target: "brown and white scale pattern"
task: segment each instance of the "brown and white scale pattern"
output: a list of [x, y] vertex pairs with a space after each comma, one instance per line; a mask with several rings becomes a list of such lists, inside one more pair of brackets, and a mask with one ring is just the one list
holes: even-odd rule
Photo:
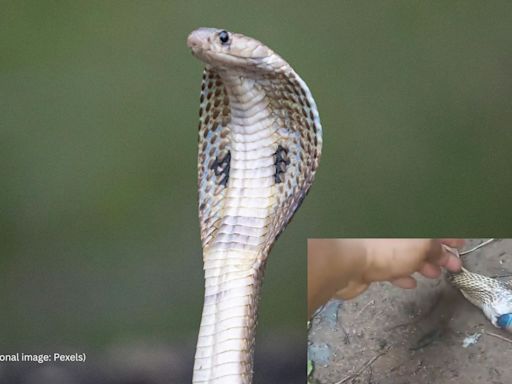
[[202, 28], [190, 33], [187, 42], [193, 54], [205, 64], [201, 89], [199, 116], [199, 153], [198, 166], [199, 212], [205, 276], [205, 298], [196, 352], [193, 383], [248, 383], [252, 381], [253, 354], [259, 295], [267, 257], [273, 244], [299, 207], [313, 181], [320, 157], [322, 144], [322, 129], [315, 102], [306, 84], [282, 58], [257, 40], [239, 34], [211, 28]]
[[481, 309], [484, 314], [493, 325], [508, 332], [512, 332], [512, 281], [503, 281], [473, 272], [471, 272], [464, 268], [459, 273], [448, 273], [448, 279], [452, 285], [459, 289], [465, 298], [474, 305]]

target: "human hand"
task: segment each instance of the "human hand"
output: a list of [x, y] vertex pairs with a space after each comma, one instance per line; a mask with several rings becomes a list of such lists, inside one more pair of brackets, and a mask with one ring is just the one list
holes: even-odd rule
[[412, 274], [417, 272], [428, 278], [438, 278], [441, 274], [441, 266], [452, 272], [458, 272], [461, 268], [461, 260], [445, 247], [458, 248], [463, 247], [464, 241], [460, 239], [364, 239], [363, 243], [367, 253], [367, 268], [362, 277], [367, 284], [376, 281], [389, 281], [396, 286], [407, 289], [416, 288], [416, 281]]
[[381, 281], [389, 281], [398, 287], [407, 288], [412, 288], [416, 287], [416, 280], [412, 276], [416, 271], [428, 278], [435, 278], [441, 275], [441, 266], [455, 273], [461, 269], [461, 263], [457, 256], [450, 252], [445, 246], [459, 248], [464, 244], [463, 240], [453, 239], [309, 239], [308, 244], [308, 312], [311, 317], [313, 311], [333, 296], [343, 299], [350, 299], [365, 291], [372, 282]]

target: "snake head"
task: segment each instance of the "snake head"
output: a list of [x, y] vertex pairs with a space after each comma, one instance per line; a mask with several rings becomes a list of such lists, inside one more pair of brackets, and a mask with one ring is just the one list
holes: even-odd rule
[[247, 71], [252, 65], [255, 69], [272, 71], [281, 66], [284, 61], [269, 48], [259, 41], [241, 34], [214, 28], [200, 28], [190, 33], [187, 39], [187, 44], [192, 51], [193, 55], [205, 63], [220, 69], [230, 69], [243, 68]]
[[499, 316], [496, 321], [496, 325], [500, 328], [509, 332], [512, 332], [512, 313], [508, 313]]

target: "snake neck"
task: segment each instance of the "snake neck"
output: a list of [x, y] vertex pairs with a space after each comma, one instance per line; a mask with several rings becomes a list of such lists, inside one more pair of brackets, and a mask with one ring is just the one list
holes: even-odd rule
[[294, 72], [254, 73], [208, 68], [204, 73], [200, 103], [199, 154], [199, 211], [205, 275], [205, 298], [196, 354], [193, 383], [217, 383], [250, 384], [252, 379], [252, 360], [259, 294], [267, 256], [272, 245], [300, 205], [312, 182], [321, 151], [321, 128], [315, 103], [305, 84]]
[[[266, 256], [275, 237], [275, 224], [270, 223], [272, 217], [278, 208], [278, 192], [275, 181], [276, 169], [276, 153], [278, 145], [283, 139], [267, 102], [265, 93], [255, 80], [237, 75], [225, 75], [221, 78], [230, 101], [229, 143], [225, 146], [229, 151], [229, 166], [226, 173], [228, 177], [223, 190], [222, 208], [214, 211], [218, 221], [204, 239], [205, 263], [209, 252], [220, 250], [240, 250]], [[221, 204], [219, 199], [216, 203]]]
[[499, 317], [504, 314], [512, 313], [512, 290], [510, 285], [496, 279], [485, 276], [477, 273], [471, 272], [464, 268], [459, 273], [448, 273], [449, 280], [455, 287], [459, 289], [465, 298], [483, 311], [484, 315], [489, 319], [494, 326], [499, 327], [497, 323]]
[[231, 77], [223, 80], [230, 99], [231, 119], [229, 126], [231, 140], [229, 144], [230, 157], [229, 178], [224, 190], [223, 207], [214, 231], [206, 239], [207, 246], [204, 251], [205, 297], [195, 359], [193, 383], [220, 383], [247, 384], [252, 382], [254, 342], [260, 289], [265, 267], [265, 262], [271, 242], [269, 224], [276, 206], [274, 146], [277, 139], [276, 130], [271, 121], [271, 116], [264, 102], [265, 95], [257, 89], [254, 82], [236, 77]]
[[253, 355], [259, 296], [264, 270], [264, 264], [258, 254], [251, 251], [244, 251], [240, 249], [211, 250], [205, 254], [205, 296], [194, 364], [193, 383], [205, 383], [248, 384], [252, 383], [253, 365]]

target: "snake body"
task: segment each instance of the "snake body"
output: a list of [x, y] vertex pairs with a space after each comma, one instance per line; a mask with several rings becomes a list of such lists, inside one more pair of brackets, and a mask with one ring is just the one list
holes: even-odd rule
[[485, 315], [495, 327], [512, 332], [512, 281], [505, 282], [470, 271], [463, 267], [461, 271], [457, 273], [449, 273], [448, 278], [452, 285], [459, 289], [465, 298], [473, 304], [481, 309]]
[[187, 42], [193, 54], [205, 64], [200, 96], [198, 166], [199, 213], [205, 278], [205, 296], [194, 364], [193, 383], [229, 383], [246, 384], [252, 382], [254, 340], [259, 297], [267, 257], [273, 244], [299, 207], [311, 186], [320, 158], [322, 143], [322, 130], [316, 104], [307, 86], [287, 62], [259, 41], [240, 34], [212, 28], [200, 28], [189, 35]]

